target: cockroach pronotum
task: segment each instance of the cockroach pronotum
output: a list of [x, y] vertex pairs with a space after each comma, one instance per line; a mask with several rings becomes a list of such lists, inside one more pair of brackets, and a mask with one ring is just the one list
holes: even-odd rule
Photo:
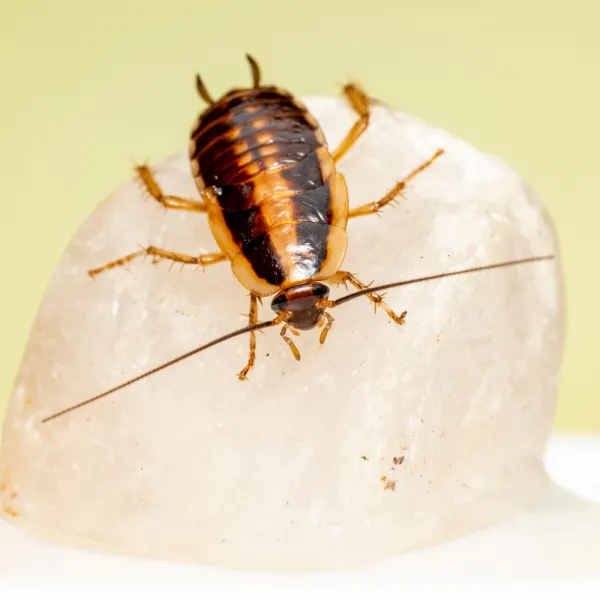
[[[252, 73], [252, 88], [233, 88], [218, 100], [213, 99], [199, 76], [195, 79], [199, 95], [208, 105], [193, 127], [189, 147], [191, 169], [201, 200], [165, 195], [146, 165], [136, 167], [137, 175], [149, 194], [166, 208], [207, 214], [211, 230], [220, 252], [192, 256], [151, 246], [88, 271], [92, 277], [143, 256], [184, 264], [205, 266], [228, 261], [236, 278], [250, 293], [249, 326], [227, 334], [102, 393], [43, 419], [47, 422], [99, 399], [226, 340], [248, 333], [250, 338], [249, 359], [237, 377], [244, 381], [256, 361], [256, 330], [282, 325], [281, 335], [296, 359], [300, 361], [300, 352], [286, 333], [321, 327], [320, 344], [324, 343], [334, 321], [328, 310], [365, 295], [398, 325], [403, 325], [406, 312], [398, 315], [385, 303], [380, 292], [386, 289], [447, 277], [551, 259], [553, 255], [525, 258], [371, 287], [366, 285], [349, 272], [341, 269], [347, 246], [347, 219], [376, 214], [397, 199], [408, 183], [443, 154], [442, 148], [403, 178], [380, 200], [350, 209], [345, 178], [335, 166], [369, 127], [371, 101], [359, 86], [351, 83], [344, 86], [343, 94], [356, 115], [356, 121], [336, 149], [330, 151], [320, 126], [301, 101], [286, 91], [274, 86], [261, 85], [260, 67], [253, 58], [246, 54]], [[277, 316], [266, 322], [257, 322], [257, 306], [260, 298], [274, 296], [271, 307]], [[336, 300], [330, 300], [328, 284], [349, 284], [358, 290]]]

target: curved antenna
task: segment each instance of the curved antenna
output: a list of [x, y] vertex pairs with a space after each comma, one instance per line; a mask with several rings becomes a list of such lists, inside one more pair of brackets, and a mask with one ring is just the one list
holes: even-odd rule
[[428, 276], [370, 287], [347, 295], [333, 301], [329, 301], [328, 307], [335, 307], [367, 294], [384, 290], [437, 279], [495, 269], [517, 265], [555, 259], [554, 254], [520, 259], [471, 268]]
[[215, 101], [209, 93], [206, 87], [199, 74], [196, 74], [196, 84], [197, 90], [201, 98], [210, 105], [215, 104]]
[[253, 87], [256, 88], [260, 87], [261, 72], [259, 66], [257, 62], [253, 57], [246, 53], [246, 58], [250, 64], [252, 75], [253, 83]]
[[71, 406], [42, 419], [41, 423], [46, 423], [50, 421], [96, 401], [124, 388], [183, 360], [230, 339], [249, 332], [270, 327], [278, 324], [280, 322], [276, 318], [272, 320], [263, 322], [234, 331], [215, 339], [210, 342], [179, 356], [148, 371], [99, 394], [84, 401]]

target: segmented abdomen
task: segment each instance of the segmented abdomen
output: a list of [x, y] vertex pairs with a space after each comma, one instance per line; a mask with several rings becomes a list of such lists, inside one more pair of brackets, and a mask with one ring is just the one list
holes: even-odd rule
[[343, 177], [337, 173], [322, 132], [303, 104], [286, 92], [269, 86], [255, 89], [232, 91], [202, 114], [192, 133], [190, 152], [193, 172], [199, 186], [214, 189], [209, 215], [212, 230], [219, 245], [231, 260], [234, 273], [247, 288], [257, 293], [266, 294], [301, 281], [330, 277], [338, 269], [346, 249], [345, 229], [348, 210], [347, 192]]

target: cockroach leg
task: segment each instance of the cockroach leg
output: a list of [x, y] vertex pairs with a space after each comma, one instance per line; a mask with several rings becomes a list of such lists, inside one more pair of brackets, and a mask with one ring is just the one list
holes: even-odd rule
[[137, 258], [147, 256], [153, 256], [153, 262], [159, 262], [162, 260], [171, 260], [175, 263], [179, 263], [193, 265], [206, 266], [227, 260], [225, 253], [208, 253], [197, 256], [191, 256], [151, 246], [139, 250], [135, 252], [88, 271], [89, 274], [92, 278], [104, 271], [127, 264]]
[[328, 334], [332, 327], [334, 319], [329, 313], [325, 312], [323, 316], [326, 321], [326, 323], [320, 335], [320, 344], [324, 344]]
[[[405, 317], [407, 313], [405, 310], [399, 317], [384, 301], [382, 294], [373, 293], [369, 293], [365, 295], [373, 302], [375, 310], [380, 306], [396, 324], [401, 325], [405, 323]], [[328, 283], [335, 285], [345, 284], [349, 283], [357, 289], [362, 290], [368, 289], [370, 286], [363, 283], [355, 277], [352, 273], [345, 271], [338, 271], [335, 276], [328, 280]]]
[[344, 86], [343, 90], [343, 94], [352, 108], [358, 115], [357, 120], [332, 154], [335, 163], [339, 162], [344, 155], [349, 151], [367, 129], [369, 124], [370, 116], [369, 99], [363, 90], [355, 84], [350, 83]]
[[[250, 339], [249, 358], [246, 365], [238, 375], [238, 377], [241, 381], [249, 379], [247, 377], [249, 372], [255, 364], [256, 350], [256, 333], [252, 330], [250, 333]], [[258, 296], [252, 293], [250, 295], [249, 326], [255, 325], [258, 321], [257, 317], [258, 307]]]
[[135, 169], [139, 178], [143, 185], [145, 190], [158, 202], [168, 209], [185, 210], [195, 212], [206, 212], [207, 208], [204, 202], [172, 195], [165, 195], [162, 190], [151, 171], [147, 165], [137, 165]]
[[365, 204], [350, 210], [349, 214], [349, 218], [368, 215], [377, 213], [388, 204], [396, 202], [398, 197], [405, 188], [407, 183], [427, 168], [439, 157], [445, 152], [441, 149], [436, 151], [434, 155], [415, 169], [393, 187], [384, 197], [377, 201]]
[[280, 333], [281, 336], [286, 343], [289, 347], [295, 359], [299, 361], [301, 357], [299, 351], [296, 346], [290, 338], [285, 335], [289, 327], [294, 334], [298, 335], [298, 333], [293, 331], [288, 324], [284, 324]]

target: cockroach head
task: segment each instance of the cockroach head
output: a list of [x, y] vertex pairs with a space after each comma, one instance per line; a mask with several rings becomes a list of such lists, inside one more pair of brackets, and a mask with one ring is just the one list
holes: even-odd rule
[[326, 302], [329, 295], [329, 288], [325, 285], [321, 283], [305, 283], [288, 288], [278, 293], [274, 298], [271, 304], [273, 311], [278, 314], [287, 313], [286, 322], [293, 327], [302, 330], [307, 330], [316, 327], [322, 320], [327, 304]]

